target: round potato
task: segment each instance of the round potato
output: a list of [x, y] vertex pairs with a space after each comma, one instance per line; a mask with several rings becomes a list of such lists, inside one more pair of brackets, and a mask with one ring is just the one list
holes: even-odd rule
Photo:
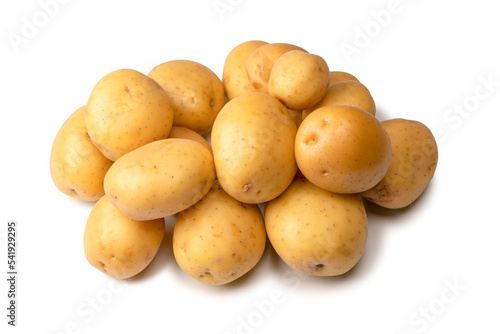
[[329, 69], [326, 62], [322, 57], [298, 50], [294, 50], [286, 53], [276, 60], [269, 77], [268, 93], [278, 99], [286, 106], [291, 109], [300, 110], [312, 107], [318, 103], [326, 94], [329, 84]]
[[224, 88], [221, 81], [214, 72], [207, 67], [194, 61], [186, 60], [173, 60], [161, 64], [155, 67], [148, 75], [160, 84], [170, 97], [174, 112], [173, 125], [185, 127], [202, 134], [209, 131], [218, 113], [225, 103], [225, 97]]
[[103, 196], [97, 201], [88, 218], [84, 233], [84, 250], [86, 258], [91, 265], [102, 272], [114, 278], [125, 279], [136, 275], [145, 269], [154, 258], [164, 237], [165, 227], [165, 219], [157, 219], [149, 221], [136, 221], [125, 216], [112, 205], [107, 197]]
[[246, 68], [249, 79], [255, 89], [259, 92], [268, 93], [268, 84], [271, 71], [277, 59], [287, 52], [294, 50], [300, 50], [304, 52], [308, 52], [300, 47], [291, 44], [283, 43], [269, 43], [261, 46], [253, 51], [249, 56], [246, 63]]
[[113, 162], [105, 157], [95, 146], [90, 139], [88, 135], [85, 123], [85, 106], [76, 110], [64, 123], [59, 130], [54, 140], [51, 151], [50, 158], [50, 171], [53, 182], [60, 191], [69, 196], [86, 201], [96, 201], [104, 195], [103, 181], [106, 173]]
[[338, 194], [329, 192], [317, 187], [304, 178], [297, 178], [284, 193], [267, 204], [265, 210], [265, 225], [270, 242], [277, 253], [291, 268], [305, 274], [320, 276], [334, 276], [344, 274], [355, 266], [363, 254], [368, 235], [367, 216], [361, 199], [358, 195]]
[[222, 81], [228, 101], [236, 97], [248, 93], [257, 92], [257, 90], [250, 81], [247, 74], [246, 65], [249, 55], [255, 50], [261, 46], [268, 44], [267, 42], [252, 40], [240, 44], [231, 50], [227, 57], [226, 57], [223, 69]]
[[359, 81], [355, 76], [349, 73], [341, 71], [331, 71], [330, 74], [330, 85], [331, 85], [338, 82], [353, 80], [355, 81]]
[[434, 137], [431, 131], [423, 124], [417, 121], [402, 119], [392, 119], [381, 122], [390, 137], [392, 148], [392, 156], [388, 171], [384, 177], [377, 185], [361, 194], [365, 198], [374, 203], [385, 208], [396, 209], [405, 207], [413, 203], [425, 190], [433, 177], [437, 166], [438, 158], [438, 148]]
[[328, 106], [316, 110], [303, 120], [298, 130], [295, 143], [296, 160], [299, 168], [305, 177], [314, 184], [323, 189], [338, 193], [358, 193], [369, 189], [377, 184], [385, 175], [389, 167], [391, 156], [391, 143], [388, 135], [381, 123], [374, 117], [361, 109], [349, 106]]
[[108, 74], [101, 79], [92, 90], [87, 105], [85, 120], [89, 136], [98, 149], [109, 159], [114, 161], [123, 155], [139, 147], [156, 140], [167, 138], [173, 122], [173, 110], [166, 93], [155, 81], [143, 74], [134, 70], [126, 69], [121, 69]]
[[213, 158], [209, 151], [200, 143], [186, 139], [171, 138], [154, 142], [141, 147], [125, 155], [115, 162], [106, 175], [104, 181], [105, 192], [114, 206], [127, 216], [136, 220], [148, 220], [165, 217], [179, 212], [194, 204], [208, 192], [215, 178]]
[[212, 149], [210, 145], [205, 138], [198, 133], [190, 129], [184, 127], [174, 126], [173, 126], [169, 134], [169, 138], [173, 138], [188, 139], [196, 141], [203, 145], [204, 147], [212, 153]]
[[213, 285], [223, 285], [235, 280], [251, 270], [259, 261], [264, 251], [266, 242], [266, 236], [263, 219], [261, 212], [256, 204], [244, 204], [229, 196], [216, 180], [209, 193], [201, 200], [189, 208], [179, 213], [173, 232], [173, 250], [176, 261], [185, 272], [201, 282]]
[[291, 182], [297, 170], [294, 154], [294, 140], [297, 129], [295, 123], [286, 107], [273, 97], [262, 93], [249, 93], [238, 97], [227, 103], [219, 114], [214, 124], [211, 136], [212, 145], [217, 176], [224, 190], [236, 199], [245, 203], [262, 203], [274, 198], [284, 191]]

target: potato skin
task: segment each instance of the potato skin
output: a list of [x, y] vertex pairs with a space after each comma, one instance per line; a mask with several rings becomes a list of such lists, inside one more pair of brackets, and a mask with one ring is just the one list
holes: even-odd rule
[[335, 276], [343, 274], [352, 269], [362, 256], [367, 239], [368, 230], [366, 213], [361, 199], [358, 195], [338, 194], [326, 191], [314, 185], [304, 178], [298, 177], [286, 191], [277, 198], [267, 203], [265, 210], [265, 224], [268, 237], [273, 247], [278, 254], [291, 268], [305, 274], [320, 276]]
[[296, 160], [299, 168], [307, 179], [319, 187], [332, 192], [349, 194], [362, 192], [376, 185], [385, 175], [389, 167], [391, 156], [391, 145], [389, 137], [383, 126], [375, 117], [360, 109], [349, 106], [327, 106], [316, 110], [303, 120], [297, 132], [295, 147]]
[[166, 93], [155, 81], [140, 72], [129, 69], [122, 69], [111, 72], [100, 79], [93, 89], [88, 100], [85, 118], [89, 136], [99, 150], [109, 159], [114, 161], [126, 153], [153, 141], [167, 138], [173, 122], [173, 111]]
[[163, 239], [165, 230], [165, 219], [158, 219], [147, 221], [135, 221], [125, 216], [112, 205], [107, 197], [103, 196], [97, 201], [88, 218], [84, 233], [84, 249], [86, 258], [93, 267], [110, 276], [119, 279], [125, 279], [136, 275], [145, 269], [153, 259], [157, 252]]
[[113, 205], [128, 217], [137, 220], [148, 220], [165, 217], [179, 212], [194, 204], [208, 192], [215, 178], [215, 172], [212, 154], [200, 143], [186, 139], [170, 138], [151, 143], [137, 149], [125, 155], [116, 161], [105, 176], [104, 183], [105, 192]]
[[88, 135], [85, 123], [85, 105], [72, 113], [60, 128], [54, 140], [51, 151], [50, 158], [50, 171], [53, 182], [60, 191], [67, 195], [80, 200], [89, 201], [96, 201], [104, 195], [103, 178], [113, 162], [105, 157], [95, 146], [90, 139]]
[[223, 285], [235, 280], [249, 271], [258, 263], [264, 251], [266, 242], [266, 236], [262, 214], [257, 205], [241, 203], [227, 194], [216, 180], [209, 193], [201, 200], [189, 208], [179, 213], [173, 232], [173, 248], [176, 261], [187, 274], [204, 283], [212, 285]]
[[210, 145], [204, 137], [198, 133], [190, 129], [183, 127], [177, 126], [173, 126], [169, 134], [168, 138], [173, 138], [188, 139], [196, 141], [203, 145], [212, 155], [212, 149]]
[[273, 97], [262, 93], [250, 93], [237, 97], [226, 104], [219, 114], [214, 124], [211, 138], [215, 164], [218, 178], [225, 191], [239, 201], [253, 204], [265, 202], [279, 195], [292, 181], [297, 169], [294, 154], [294, 140], [297, 129], [295, 123], [286, 107]]
[[400, 119], [392, 119], [381, 122], [390, 137], [392, 148], [392, 156], [389, 168], [385, 176], [377, 185], [361, 194], [366, 199], [382, 207], [393, 209], [397, 209], [406, 207], [413, 203], [425, 190], [433, 177], [437, 166], [438, 158], [438, 148], [434, 137], [430, 129], [420, 122], [412, 120]]
[[331, 85], [338, 82], [353, 80], [355, 81], [359, 81], [355, 76], [349, 73], [341, 71], [330, 71], [330, 85]]

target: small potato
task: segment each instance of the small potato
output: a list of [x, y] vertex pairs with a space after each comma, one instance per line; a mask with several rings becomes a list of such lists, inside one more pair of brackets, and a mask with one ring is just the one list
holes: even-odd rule
[[173, 138], [188, 139], [196, 141], [203, 145], [208, 150], [212, 153], [212, 149], [210, 145], [205, 138], [198, 133], [190, 129], [184, 127], [174, 126], [173, 126], [169, 134], [169, 138]]
[[303, 178], [297, 178], [283, 194], [268, 203], [265, 208], [265, 224], [267, 233], [272, 246], [284, 262], [294, 269], [302, 273], [317, 276], [334, 276], [344, 274], [355, 266], [363, 254], [368, 235], [367, 216], [361, 198], [357, 195], [344, 195], [332, 193], [319, 188]]
[[184, 60], [173, 60], [161, 64], [155, 67], [148, 75], [160, 84], [161, 87], [167, 92], [174, 110], [174, 114], [173, 125], [178, 126], [186, 127], [196, 132], [203, 134], [209, 131], [218, 113], [225, 103], [225, 97], [224, 88], [221, 81], [214, 72], [207, 67], [194, 61]]
[[277, 196], [286, 189], [293, 179], [297, 169], [294, 156], [294, 140], [297, 129], [295, 123], [286, 107], [273, 97], [263, 93], [250, 93], [237, 97], [226, 104], [219, 114], [214, 124], [211, 136], [212, 145], [217, 175], [221, 185], [228, 194], [241, 202], [254, 204], [268, 201]]
[[356, 107], [365, 111], [375, 116], [376, 112], [376, 108], [374, 100], [370, 92], [364, 85], [357, 81], [349, 80], [351, 81], [343, 81], [330, 85], [326, 94], [322, 100], [316, 105], [307, 110], [303, 110], [303, 119], [315, 110], [325, 106], [342, 105], [346, 105]]
[[143, 74], [134, 70], [126, 69], [121, 69], [108, 74], [101, 79], [93, 89], [88, 100], [85, 118], [89, 136], [98, 149], [109, 159], [114, 161], [126, 153], [153, 141], [167, 138], [173, 122], [173, 110], [167, 94], [155, 81]]
[[326, 94], [329, 84], [329, 69], [327, 63], [322, 57], [298, 50], [294, 50], [286, 53], [276, 60], [269, 77], [268, 93], [278, 99], [286, 106], [291, 109], [300, 110], [312, 107], [318, 103]]
[[299, 50], [305, 52], [305, 50], [295, 45], [283, 43], [269, 43], [271, 44], [266, 44], [254, 50], [249, 56], [247, 60], [246, 67], [248, 77], [254, 88], [259, 92], [268, 93], [268, 84], [271, 71], [277, 59], [287, 52], [294, 50]]
[[388, 135], [381, 123], [375, 117], [360, 109], [349, 106], [327, 106], [316, 110], [303, 120], [297, 132], [295, 144], [295, 153], [298, 166], [305, 177], [314, 184], [323, 189], [338, 193], [358, 193], [369, 189], [377, 184], [384, 176], [388, 170], [391, 158], [391, 143]]
[[262, 214], [256, 204], [244, 204], [229, 196], [216, 181], [207, 195], [193, 206], [179, 213], [173, 232], [173, 249], [175, 258], [180, 267], [189, 275], [204, 283], [214, 285], [223, 285], [235, 280], [249, 271], [258, 263], [264, 251], [266, 242], [266, 236]]
[[164, 237], [165, 227], [165, 219], [157, 219], [149, 221], [135, 221], [125, 216], [112, 205], [107, 197], [103, 196], [94, 206], [87, 220], [84, 233], [84, 249], [86, 258], [91, 265], [102, 272], [114, 278], [125, 279], [136, 275], [145, 269], [154, 258]]
[[252, 40], [240, 44], [231, 50], [226, 58], [223, 69], [222, 81], [228, 101], [236, 97], [248, 93], [257, 92], [257, 90], [250, 81], [247, 74], [246, 65], [249, 55], [255, 50], [261, 46], [268, 44], [267, 42]]
[[436, 169], [438, 160], [438, 148], [434, 137], [431, 131], [423, 124], [417, 121], [402, 119], [392, 119], [381, 122], [390, 137], [392, 148], [392, 156], [390, 166], [385, 176], [377, 185], [361, 194], [365, 198], [378, 205], [386, 208], [397, 209], [405, 207], [413, 203], [424, 191], [432, 179]]
[[331, 85], [338, 82], [353, 80], [355, 81], [359, 81], [355, 76], [349, 73], [341, 71], [331, 71], [330, 74], [330, 85]]
[[104, 195], [103, 181], [106, 173], [113, 162], [105, 157], [95, 146], [90, 139], [88, 135], [85, 123], [85, 106], [76, 110], [64, 123], [59, 130], [54, 140], [51, 151], [50, 158], [50, 171], [53, 182], [60, 191], [69, 196], [86, 201], [96, 201]]
[[141, 147], [125, 155], [115, 162], [106, 175], [104, 181], [105, 192], [113, 205], [128, 217], [137, 220], [148, 220], [165, 217], [179, 212], [194, 204], [208, 192], [215, 178], [215, 172], [213, 158], [209, 151], [200, 143], [187, 139], [169, 138], [151, 143]]

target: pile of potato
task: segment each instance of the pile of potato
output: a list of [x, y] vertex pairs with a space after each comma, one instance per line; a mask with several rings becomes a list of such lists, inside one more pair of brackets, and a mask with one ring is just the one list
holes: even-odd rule
[[172, 60], [159, 65], [146, 75], [131, 69], [121, 69], [105, 75], [91, 91], [87, 104], [74, 112], [61, 127], [54, 140], [50, 160], [51, 176], [58, 189], [69, 196], [87, 201], [97, 201], [88, 218], [84, 234], [84, 252], [90, 264], [110, 276], [121, 279], [132, 277], [146, 268], [157, 253], [165, 233], [165, 217], [177, 214], [172, 241], [175, 260], [186, 273], [205, 284], [220, 285], [228, 283], [250, 271], [261, 259], [268, 238], [275, 251], [290, 267], [302, 273], [321, 276], [341, 275], [353, 268], [362, 256], [367, 239], [367, 218], [363, 198], [385, 208], [398, 209], [410, 205], [422, 194], [434, 175], [438, 158], [437, 146], [431, 131], [421, 122], [403, 119], [377, 120], [374, 100], [368, 89], [351, 74], [330, 70], [324, 59], [292, 44], [249, 41], [236, 46], [226, 57], [221, 81], [209, 68], [196, 62], [185, 60]]

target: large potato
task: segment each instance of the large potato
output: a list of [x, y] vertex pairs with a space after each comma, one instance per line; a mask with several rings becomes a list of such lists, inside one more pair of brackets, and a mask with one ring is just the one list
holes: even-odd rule
[[130, 218], [137, 220], [149, 220], [168, 216], [180, 212], [200, 200], [209, 190], [215, 178], [213, 158], [209, 151], [200, 143], [187, 139], [169, 138], [151, 143], [141, 147], [125, 155], [116, 161], [105, 176], [104, 183], [105, 192], [113, 205]]
[[291, 182], [297, 170], [294, 155], [294, 140], [297, 129], [295, 123], [286, 107], [273, 97], [262, 93], [249, 93], [238, 97], [232, 100], [224, 106], [214, 123], [211, 138], [217, 176], [224, 190], [239, 201], [247, 203], [258, 203], [265, 202], [279, 195]]
[[167, 138], [173, 122], [173, 110], [167, 94], [155, 81], [143, 74], [134, 70], [122, 69], [110, 73], [100, 79], [92, 91], [88, 100], [85, 118], [89, 136], [99, 150], [109, 159], [114, 161], [123, 155], [139, 147], [156, 140]]
[[53, 182], [60, 191], [67, 195], [81, 200], [90, 201], [95, 201], [104, 195], [103, 181], [106, 173], [113, 162], [105, 157], [95, 146], [90, 139], [88, 135], [85, 123], [85, 106], [76, 110], [64, 123], [59, 130], [54, 140], [51, 151], [50, 158], [50, 171]]
[[123, 279], [131, 277], [139, 273], [147, 267], [156, 255], [164, 236], [165, 228], [164, 218], [147, 221], [136, 221], [125, 216], [112, 205], [107, 197], [103, 196], [94, 206], [88, 218], [84, 232], [84, 249], [87, 260], [93, 267], [110, 276], [119, 279]]
[[316, 110], [303, 120], [297, 132], [295, 148], [296, 160], [299, 168], [305, 177], [320, 188], [337, 193], [358, 193], [369, 189], [377, 184], [384, 176], [388, 170], [391, 157], [391, 145], [389, 136], [382, 125], [375, 117], [360, 109], [349, 106], [327, 106]]
[[276, 98], [289, 108], [299, 110], [309, 108], [317, 104], [325, 95], [328, 89], [330, 72], [327, 63], [322, 57], [298, 50], [294, 50], [286, 53], [276, 60], [269, 77], [268, 93]]
[[388, 171], [382, 180], [375, 186], [369, 190], [365, 191], [361, 195], [370, 201], [386, 208], [396, 209], [406, 207], [415, 201], [424, 191], [432, 179], [437, 166], [438, 158], [438, 148], [434, 137], [431, 131], [423, 124], [417, 121], [402, 119], [392, 119], [381, 122], [390, 137], [392, 148], [392, 156]]
[[284, 193], [277, 198], [267, 203], [265, 210], [265, 226], [270, 241], [273, 247], [284, 262], [294, 269], [302, 273], [320, 276], [334, 276], [343, 274], [353, 268], [362, 256], [367, 239], [367, 216], [361, 198], [357, 195], [335, 194], [319, 188], [303, 178], [297, 178]]
[[235, 280], [251, 270], [259, 261], [264, 251], [266, 242], [266, 236], [262, 214], [256, 204], [244, 204], [229, 196], [216, 181], [207, 195], [193, 206], [179, 213], [173, 232], [173, 248], [175, 259], [182, 269], [191, 276], [200, 281], [208, 284], [217, 285], [225, 284]]
[[188, 60], [172, 60], [161, 64], [152, 69], [148, 75], [160, 84], [170, 97], [174, 112], [173, 125], [186, 127], [199, 133], [205, 133], [209, 131], [218, 113], [225, 103], [225, 97], [224, 88], [221, 81], [214, 72], [207, 67], [199, 63]]
[[226, 57], [223, 69], [222, 81], [228, 101], [236, 97], [248, 93], [257, 92], [257, 89], [252, 84], [249, 79], [246, 68], [247, 59], [252, 52], [258, 48], [268, 43], [262, 41], [252, 40], [240, 44], [233, 48]]

